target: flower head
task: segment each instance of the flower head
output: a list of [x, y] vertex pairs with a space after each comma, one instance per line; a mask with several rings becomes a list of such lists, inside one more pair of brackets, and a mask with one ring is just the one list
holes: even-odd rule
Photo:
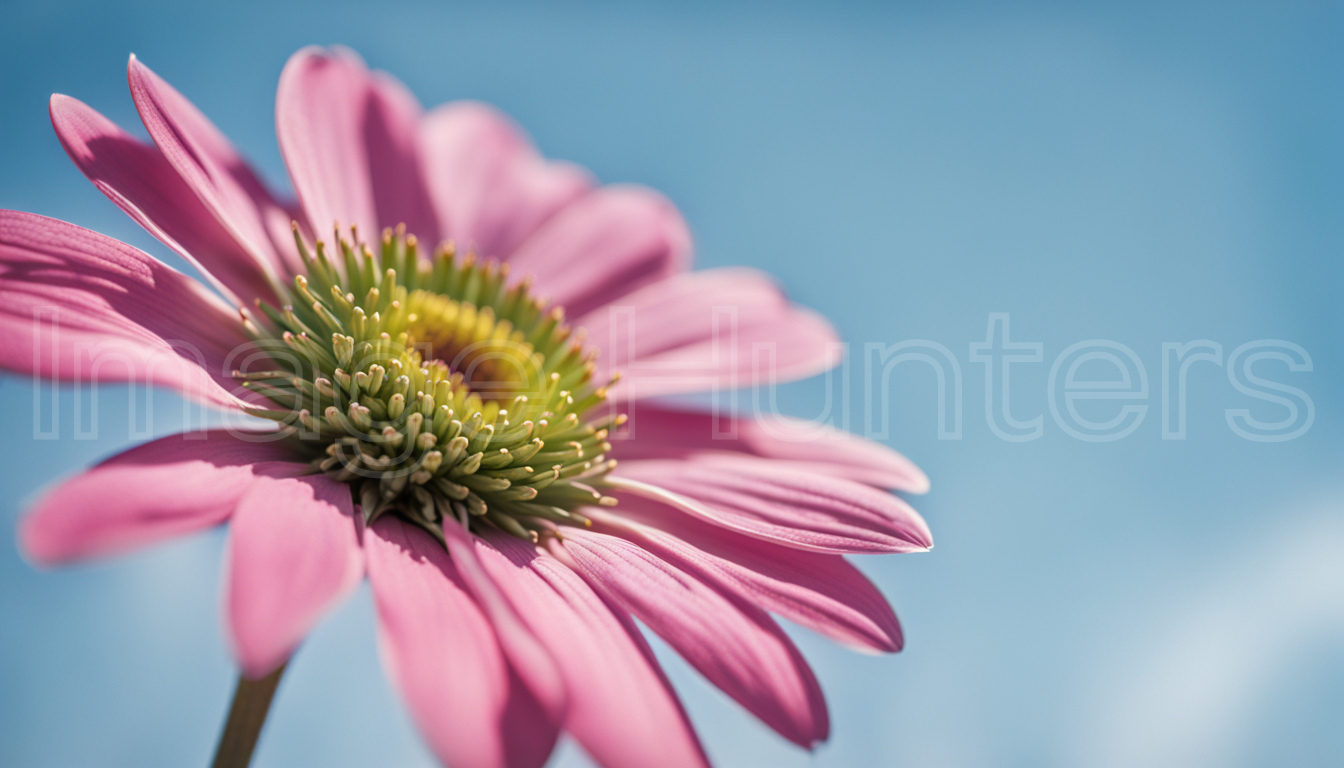
[[359, 240], [357, 231], [332, 237], [339, 259], [318, 239], [310, 250], [295, 223], [296, 245], [306, 269], [283, 294], [288, 303], [278, 308], [258, 300], [264, 319], [244, 315], [264, 371], [234, 371], [245, 387], [267, 399], [269, 407], [244, 409], [281, 422], [296, 452], [310, 452], [312, 469], [353, 486], [367, 526], [389, 511], [443, 541], [444, 524], [479, 530], [483, 525], [534, 542], [560, 525], [591, 525], [578, 507], [617, 503], [596, 490], [612, 467], [608, 428], [625, 422], [623, 414], [592, 416], [607, 399], [608, 387], [594, 384], [595, 354], [564, 321], [564, 312], [532, 296], [528, 279], [509, 283], [509, 265], [479, 260], [473, 252], [459, 259], [450, 243], [422, 259], [415, 236], [386, 229], [377, 252]]
[[64, 222], [0, 210], [0, 367], [60, 380], [130, 381], [169, 387], [212, 407], [271, 419], [275, 429], [198, 431], [156, 440], [113, 457], [50, 491], [23, 522], [22, 544], [42, 564], [107, 554], [229, 522], [226, 604], [229, 637], [245, 675], [258, 678], [282, 666], [317, 620], [366, 576], [371, 582], [388, 668], [429, 746], [453, 766], [540, 766], [564, 729], [605, 766], [702, 765], [707, 761], [692, 728], [633, 620], [642, 620], [715, 684], [788, 739], [807, 747], [827, 738], [830, 725], [818, 682], [772, 613], [870, 652], [900, 650], [901, 631], [887, 603], [843, 554], [921, 551], [932, 545], [924, 521], [888, 489], [923, 492], [928, 482], [915, 466], [885, 447], [811, 425], [676, 410], [646, 398], [755, 382], [754, 348], [771, 344], [778, 378], [808, 376], [835, 364], [834, 336], [826, 321], [789, 303], [768, 278], [749, 270], [689, 271], [690, 237], [674, 206], [643, 187], [598, 186], [585, 170], [543, 159], [514, 125], [490, 107], [459, 101], [425, 113], [405, 88], [344, 50], [304, 49], [285, 66], [277, 99], [277, 135], [299, 202], [274, 195], [219, 131], [177, 91], [132, 57], [131, 94], [154, 144], [142, 143], [72, 97], [52, 97], [52, 123], [72, 159], [109, 198], [207, 277], [213, 291], [127, 245]]

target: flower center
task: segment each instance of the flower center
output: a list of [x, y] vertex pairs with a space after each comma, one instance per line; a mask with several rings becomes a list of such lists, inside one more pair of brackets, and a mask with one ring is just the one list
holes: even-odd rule
[[233, 373], [247, 387], [280, 407], [248, 411], [281, 423], [287, 438], [312, 455], [312, 467], [352, 486], [370, 523], [382, 514], [394, 513], [442, 538], [444, 525], [455, 522], [469, 528], [488, 525], [529, 540], [559, 524], [588, 524], [578, 506], [615, 504], [585, 481], [600, 480], [616, 463], [606, 459], [608, 428], [625, 420], [603, 408], [607, 390], [592, 383], [595, 354], [564, 321], [564, 312], [532, 296], [527, 280], [510, 286], [507, 265], [458, 253], [447, 243], [423, 259], [416, 237], [388, 229], [376, 254], [353, 233], [349, 239], [336, 235], [337, 253], [319, 239], [311, 250], [295, 226], [295, 238], [308, 270], [295, 278], [281, 309], [258, 301], [263, 318], [243, 310], [245, 325], [265, 354], [267, 371]]

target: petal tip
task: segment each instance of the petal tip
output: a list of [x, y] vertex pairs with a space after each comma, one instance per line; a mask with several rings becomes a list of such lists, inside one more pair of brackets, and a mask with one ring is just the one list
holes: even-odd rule
[[931, 481], [928, 475], [913, 462], [883, 444], [901, 463], [900, 469], [905, 481], [896, 490], [912, 494], [920, 495], [927, 494], [931, 489]]
[[59, 564], [61, 559], [60, 554], [48, 539], [43, 536], [36, 509], [23, 517], [19, 524], [16, 540], [16, 547], [22, 559], [37, 568], [46, 569]]
[[69, 118], [72, 112], [82, 106], [82, 102], [75, 98], [61, 93], [52, 93], [49, 98], [48, 107], [49, 118], [60, 139], [62, 130], [64, 124]]

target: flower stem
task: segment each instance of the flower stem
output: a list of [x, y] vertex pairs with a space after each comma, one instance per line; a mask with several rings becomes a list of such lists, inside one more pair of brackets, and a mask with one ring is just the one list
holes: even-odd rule
[[252, 681], [240, 674], [227, 720], [219, 740], [212, 766], [216, 768], [246, 768], [249, 764], [259, 736], [265, 722], [274, 693], [285, 669], [283, 665], [262, 679]]

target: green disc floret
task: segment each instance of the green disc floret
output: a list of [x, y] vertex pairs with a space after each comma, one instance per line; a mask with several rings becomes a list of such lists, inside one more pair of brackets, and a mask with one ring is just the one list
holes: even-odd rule
[[387, 229], [376, 254], [354, 233], [336, 236], [337, 253], [318, 239], [311, 249], [295, 224], [295, 239], [308, 274], [296, 276], [281, 308], [257, 301], [261, 316], [243, 310], [244, 323], [257, 344], [266, 370], [233, 372], [243, 385], [278, 407], [251, 408], [248, 412], [280, 422], [287, 438], [311, 455], [312, 468], [351, 485], [368, 524], [392, 512], [442, 538], [444, 524], [488, 525], [526, 539], [564, 524], [588, 525], [578, 507], [616, 503], [593, 487], [612, 467], [607, 430], [625, 420], [605, 407], [607, 387], [593, 384], [595, 355], [564, 321], [564, 311], [533, 297], [527, 280], [510, 285], [508, 265], [457, 253], [450, 242], [423, 257], [415, 236]]

